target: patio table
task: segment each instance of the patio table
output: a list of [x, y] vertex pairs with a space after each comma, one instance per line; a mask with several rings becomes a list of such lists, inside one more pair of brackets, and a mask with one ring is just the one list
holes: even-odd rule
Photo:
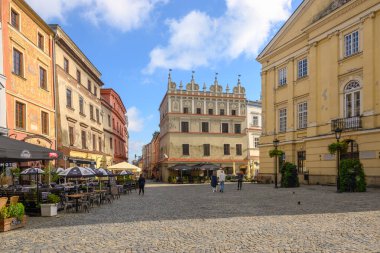
[[78, 193], [80, 194], [73, 194], [67, 195], [67, 197], [75, 199], [76, 203], [76, 212], [78, 212], [79, 203], [79, 199], [80, 199], [84, 196], [86, 195], [82, 193]]

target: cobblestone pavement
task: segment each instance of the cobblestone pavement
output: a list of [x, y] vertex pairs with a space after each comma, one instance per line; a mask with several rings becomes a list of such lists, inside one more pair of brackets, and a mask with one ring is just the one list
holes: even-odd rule
[[90, 213], [60, 213], [59, 217], [30, 217], [25, 228], [0, 234], [0, 252], [148, 252], [202, 252], [206, 253], [229, 252], [380, 252], [380, 189], [370, 189], [365, 193], [335, 193], [335, 187], [321, 186], [305, 186], [295, 189], [274, 189], [272, 185], [243, 184], [243, 191], [236, 191], [236, 184], [227, 184], [225, 193], [212, 193], [210, 185], [175, 185], [151, 184], [147, 186], [145, 197], [134, 193], [125, 195], [111, 204], [92, 209]]

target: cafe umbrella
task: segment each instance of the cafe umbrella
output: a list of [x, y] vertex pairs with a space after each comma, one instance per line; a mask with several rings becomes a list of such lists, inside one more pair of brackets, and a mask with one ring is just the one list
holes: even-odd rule
[[[86, 178], [95, 177], [95, 173], [89, 169], [88, 168], [80, 167], [71, 167], [58, 174], [60, 176], [62, 176], [66, 178], [76, 178], [76, 184], [78, 184], [78, 178]], [[77, 192], [78, 191], [78, 187], [76, 187]], [[88, 192], [88, 188], [87, 186], [87, 190]]]
[[19, 174], [22, 175], [36, 175], [37, 179], [36, 180], [36, 184], [37, 200], [37, 206], [39, 203], [39, 176], [37, 175], [46, 173], [41, 169], [39, 168], [29, 168], [24, 170]]

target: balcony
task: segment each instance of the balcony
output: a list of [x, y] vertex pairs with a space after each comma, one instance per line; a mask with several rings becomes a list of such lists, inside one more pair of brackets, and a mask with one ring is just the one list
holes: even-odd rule
[[345, 118], [336, 119], [331, 121], [331, 131], [333, 131], [337, 128], [341, 128], [343, 131], [356, 130], [362, 128], [362, 123], [360, 115], [355, 117]]

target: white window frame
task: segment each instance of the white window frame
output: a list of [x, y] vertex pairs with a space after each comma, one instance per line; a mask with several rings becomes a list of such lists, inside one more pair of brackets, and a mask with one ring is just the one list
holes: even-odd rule
[[285, 108], [281, 108], [281, 110], [280, 108], [278, 112], [279, 114], [279, 132], [286, 132], [287, 128], [286, 129], [287, 123], [287, 109]]
[[253, 140], [254, 148], [258, 148], [259, 146], [259, 137], [254, 136]]
[[308, 106], [306, 101], [302, 102], [297, 105], [298, 113], [298, 129], [302, 129], [307, 128], [307, 114]]
[[279, 86], [283, 86], [287, 84], [287, 68], [285, 67], [278, 70], [278, 84]]
[[252, 118], [252, 126], [259, 126], [259, 116], [257, 115], [253, 115]]
[[297, 62], [298, 72], [298, 78], [302, 78], [307, 76], [308, 74], [308, 61], [306, 57], [302, 59]]
[[344, 116], [345, 118], [349, 118], [353, 117], [360, 116], [361, 112], [361, 86], [359, 82], [355, 80], [351, 80], [345, 87], [344, 90]]
[[356, 30], [344, 36], [344, 56], [347, 57], [348, 57], [355, 54], [359, 52], [359, 32], [360, 31]]

